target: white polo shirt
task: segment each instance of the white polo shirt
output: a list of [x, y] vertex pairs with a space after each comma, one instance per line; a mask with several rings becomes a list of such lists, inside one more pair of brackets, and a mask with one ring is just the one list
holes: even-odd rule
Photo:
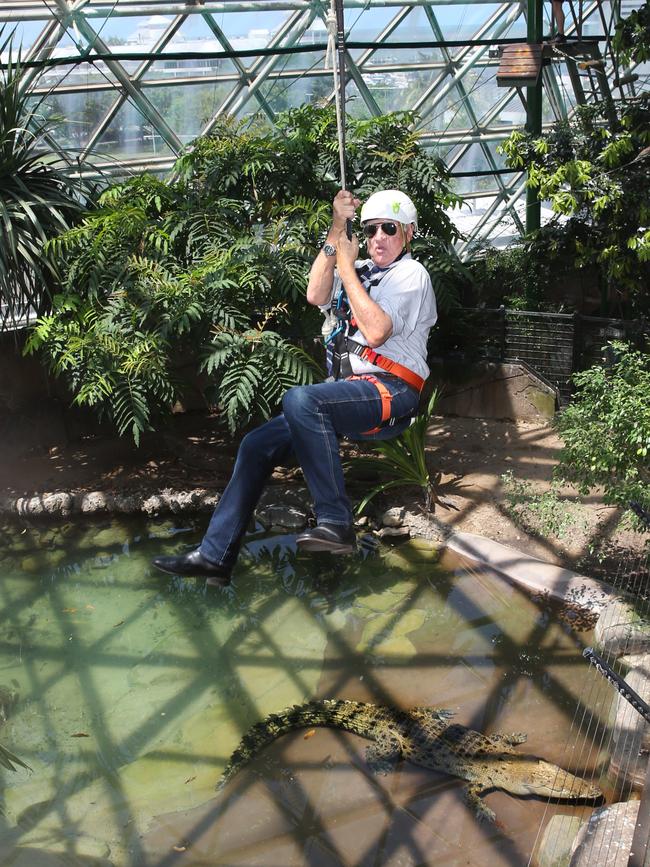
[[[369, 295], [392, 320], [392, 333], [385, 343], [373, 349], [380, 354], [406, 367], [424, 379], [430, 374], [426, 361], [429, 330], [437, 322], [437, 309], [435, 296], [429, 274], [421, 264], [413, 259], [409, 253], [405, 253], [402, 257], [384, 268], [377, 268], [370, 259], [355, 261], [357, 271], [365, 266], [372, 268]], [[386, 371], [350, 353], [351, 368], [355, 374]], [[335, 270], [332, 298], [336, 299], [341, 289], [341, 279]], [[362, 330], [357, 330], [351, 338], [361, 344], [368, 345]]]

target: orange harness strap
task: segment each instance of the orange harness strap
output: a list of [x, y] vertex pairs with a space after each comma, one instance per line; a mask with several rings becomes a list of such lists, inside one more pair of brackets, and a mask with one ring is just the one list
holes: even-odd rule
[[421, 393], [425, 380], [408, 368], [376, 352], [369, 347], [348, 338], [347, 343], [348, 348], [352, 353], [365, 360], [381, 368], [387, 372], [401, 379]]
[[392, 397], [387, 387], [372, 374], [365, 374], [361, 375], [354, 375], [347, 378], [348, 380], [366, 380], [372, 383], [378, 390], [381, 398], [382, 406], [382, 413], [380, 425], [370, 430], [363, 432], [363, 434], [372, 434], [381, 430], [384, 422], [388, 421], [391, 417]]

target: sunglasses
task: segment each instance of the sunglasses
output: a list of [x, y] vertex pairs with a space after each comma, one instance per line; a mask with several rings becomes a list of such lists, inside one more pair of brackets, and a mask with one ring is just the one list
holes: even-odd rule
[[373, 238], [380, 227], [384, 234], [393, 237], [397, 232], [398, 224], [394, 222], [384, 222], [380, 224], [367, 224], [363, 226], [363, 233], [368, 238]]

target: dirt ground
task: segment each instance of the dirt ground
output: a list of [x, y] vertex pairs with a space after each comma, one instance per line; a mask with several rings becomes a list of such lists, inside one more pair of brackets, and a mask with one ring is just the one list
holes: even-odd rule
[[[564, 498], [560, 506], [532, 500], [514, 508], [508, 494], [519, 481], [525, 485], [525, 493], [541, 494], [548, 492], [562, 442], [549, 424], [452, 417], [434, 417], [428, 433], [429, 466], [442, 474], [439, 494], [442, 504], [436, 506], [433, 521], [455, 530], [481, 534], [550, 562], [566, 565], [586, 574], [606, 573], [608, 566], [594, 551], [605, 543], [618, 554], [639, 545], [639, 536], [617, 529], [619, 515], [596, 496], [577, 498], [572, 490], [562, 491]], [[0, 464], [0, 490], [6, 495], [21, 496], [61, 491], [153, 494], [163, 489], [186, 490], [205, 488], [219, 493], [226, 484], [234, 459], [237, 444], [224, 435], [216, 419], [201, 412], [176, 415], [164, 433], [146, 435], [138, 449], [130, 441], [77, 429], [45, 428], [37, 424], [27, 425], [20, 436], [3, 436], [4, 458]], [[421, 499], [416, 489], [398, 489], [389, 500], [377, 501], [376, 509], [405, 504], [411, 511], [421, 511]], [[301, 481], [299, 470], [276, 472], [273, 482]], [[350, 491], [353, 498], [362, 496], [363, 487], [351, 481]], [[504, 473], [513, 480], [504, 483]]]

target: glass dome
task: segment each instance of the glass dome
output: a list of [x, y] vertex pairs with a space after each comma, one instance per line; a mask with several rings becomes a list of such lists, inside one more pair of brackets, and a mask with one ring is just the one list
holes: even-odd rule
[[[16, 39], [30, 68], [29, 86], [50, 112], [64, 117], [49, 145], [101, 172], [117, 176], [139, 170], [166, 172], [189, 142], [210, 130], [221, 115], [263, 115], [271, 124], [279, 111], [296, 105], [333, 100], [333, 72], [326, 53], [328, 3], [321, 0], [168, 0], [17, 0], [0, 12], [5, 29], [16, 27]], [[513, 131], [526, 123], [526, 87], [501, 85], [497, 80], [502, 46], [526, 41], [528, 8], [525, 3], [445, 0], [344, 0], [347, 57], [346, 110], [351, 116], [364, 117], [402, 109], [415, 110], [422, 141], [446, 162], [465, 205], [453, 217], [469, 239], [488, 239], [500, 245], [522, 231], [526, 181], [522, 174], [506, 168], [497, 146]], [[542, 115], [545, 126], [570, 114], [578, 102], [625, 97], [648, 81], [648, 64], [638, 70], [619, 70], [609, 42], [616, 22], [642, 3], [638, 0], [582, 3], [566, 5], [568, 42], [544, 48]], [[588, 37], [604, 64], [579, 69], [586, 58], [575, 50], [580, 36]], [[550, 32], [550, 4], [544, 4], [544, 33]]]

